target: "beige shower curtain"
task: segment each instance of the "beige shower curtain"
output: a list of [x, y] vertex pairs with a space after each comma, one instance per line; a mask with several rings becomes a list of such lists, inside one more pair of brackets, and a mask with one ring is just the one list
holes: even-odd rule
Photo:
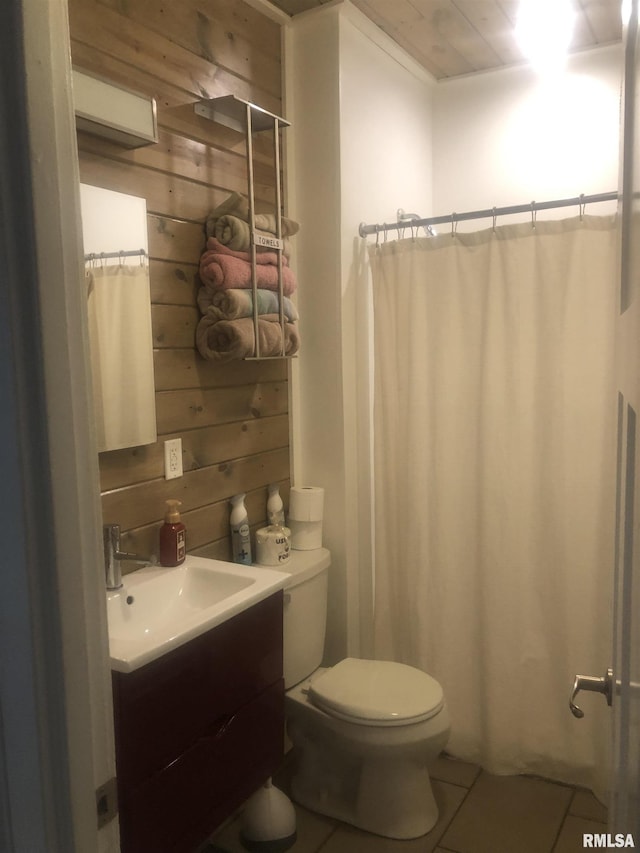
[[117, 264], [90, 268], [86, 272], [88, 313], [96, 434], [99, 452], [153, 443], [157, 439], [149, 275], [147, 267], [138, 263], [134, 265]]
[[608, 710], [602, 696], [581, 694], [585, 717], [578, 721], [569, 713], [568, 698], [575, 673], [603, 675], [611, 659], [610, 613], [614, 543], [615, 393], [612, 383], [616, 305], [616, 218], [587, 216], [568, 220], [504, 226], [472, 233], [404, 240], [371, 247], [375, 325], [375, 655], [420, 666], [441, 681], [453, 720], [448, 752], [498, 773], [529, 772], [605, 791], [608, 747]]

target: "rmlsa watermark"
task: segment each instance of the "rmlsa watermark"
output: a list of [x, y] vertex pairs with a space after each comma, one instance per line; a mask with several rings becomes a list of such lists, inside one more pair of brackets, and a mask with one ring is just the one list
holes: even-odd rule
[[625, 834], [621, 833], [613, 834], [583, 833], [583, 848], [636, 848], [632, 834]]

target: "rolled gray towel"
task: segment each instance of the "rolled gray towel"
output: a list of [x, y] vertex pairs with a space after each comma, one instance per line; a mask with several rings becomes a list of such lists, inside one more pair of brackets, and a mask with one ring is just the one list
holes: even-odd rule
[[[253, 316], [253, 290], [242, 289], [214, 290], [203, 286], [199, 289], [197, 300], [202, 314], [210, 313], [219, 319], [230, 320]], [[257, 289], [259, 315], [270, 314], [279, 314], [279, 298], [276, 292], [264, 289]], [[284, 297], [283, 306], [285, 318], [289, 322], [294, 322], [298, 320], [298, 312], [290, 298]]]
[[[208, 360], [227, 361], [255, 356], [255, 339], [253, 318], [242, 318], [235, 320], [220, 320], [209, 314], [200, 319], [196, 331], [196, 345], [201, 355]], [[282, 332], [278, 315], [265, 315], [258, 320], [258, 332], [260, 344], [260, 355], [270, 357], [282, 355]], [[290, 356], [298, 351], [300, 342], [297, 327], [291, 323], [285, 323], [285, 355]]]

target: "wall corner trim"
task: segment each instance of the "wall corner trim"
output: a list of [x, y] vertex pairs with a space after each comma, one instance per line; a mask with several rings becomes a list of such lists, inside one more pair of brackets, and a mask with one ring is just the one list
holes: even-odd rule
[[[347, 20], [388, 55], [416, 78], [429, 85], [436, 87], [438, 80], [422, 66], [358, 8], [349, 0], [338, 0], [337, 4], [341, 17]], [[332, 2], [329, 6], [335, 6]], [[321, 9], [327, 8], [323, 5]]]
[[291, 21], [291, 17], [287, 14], [275, 6], [267, 0], [244, 0], [245, 3], [263, 14], [272, 20], [283, 25], [288, 25]]

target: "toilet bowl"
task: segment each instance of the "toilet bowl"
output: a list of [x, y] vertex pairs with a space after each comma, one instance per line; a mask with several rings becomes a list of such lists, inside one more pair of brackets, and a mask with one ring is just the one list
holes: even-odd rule
[[326, 585], [330, 554], [323, 548], [314, 551], [292, 552], [287, 570], [291, 576], [285, 588], [284, 630], [285, 706], [288, 734], [293, 746], [292, 797], [303, 806], [380, 835], [400, 839], [416, 838], [430, 831], [439, 816], [428, 773], [428, 764], [445, 747], [449, 732], [449, 717], [442, 689], [436, 680], [418, 669], [399, 663], [348, 658], [329, 668], [320, 667], [326, 622]]

